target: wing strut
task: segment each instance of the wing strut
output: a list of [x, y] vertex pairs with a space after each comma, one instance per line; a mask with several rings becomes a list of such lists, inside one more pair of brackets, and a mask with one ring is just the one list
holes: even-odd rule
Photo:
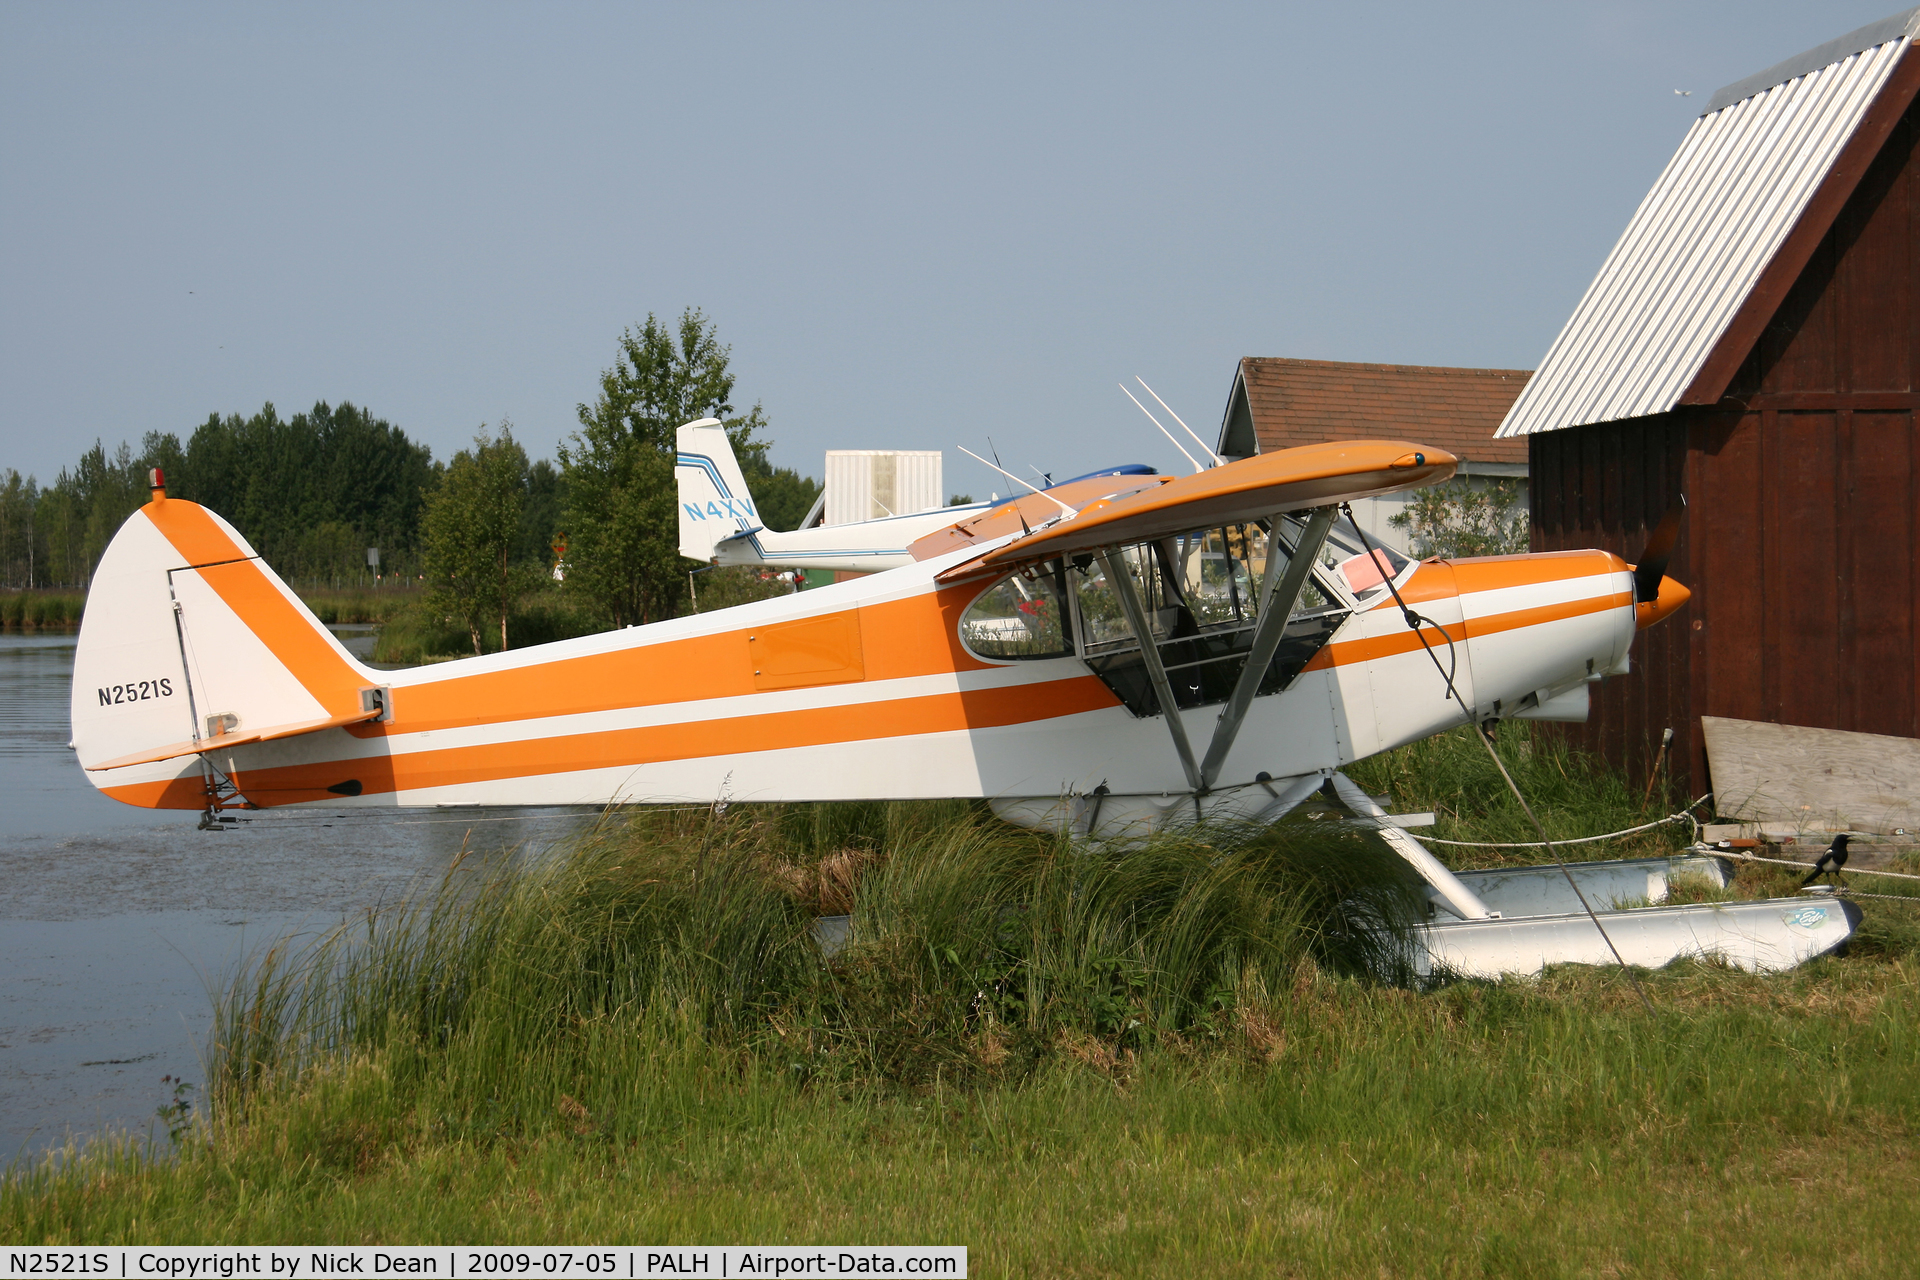
[[1204, 790], [1185, 727], [1158, 649], [1147, 622], [1143, 605], [1126, 564], [1113, 547], [1100, 552], [1109, 581], [1113, 583], [1131, 628], [1140, 642], [1141, 653], [1157, 700], [1179, 756], [1190, 788], [1197, 796]]
[[1268, 560], [1253, 640], [1234, 689], [1217, 722], [1203, 763], [1198, 766], [1158, 648], [1145, 616], [1144, 605], [1125, 563], [1111, 547], [1100, 554], [1140, 648], [1153, 690], [1189, 784], [1196, 796], [1206, 794], [1217, 778], [1277, 649], [1313, 566], [1338, 514], [1336, 506], [1313, 508], [1300, 541], [1282, 570], [1278, 562], [1280, 516], [1274, 515], [1271, 526]]
[[1250, 650], [1230, 697], [1221, 712], [1200, 770], [1199, 790], [1206, 791], [1214, 784], [1285, 633], [1285, 629], [1337, 514], [1337, 507], [1328, 506], [1313, 509], [1303, 534], [1283, 573], [1276, 562], [1281, 521], [1277, 513], [1270, 521], [1267, 565], [1255, 632]]

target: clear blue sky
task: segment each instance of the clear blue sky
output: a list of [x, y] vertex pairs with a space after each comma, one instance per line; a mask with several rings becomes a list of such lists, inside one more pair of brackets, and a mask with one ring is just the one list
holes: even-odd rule
[[446, 455], [506, 417], [532, 453], [551, 455], [629, 324], [700, 305], [732, 346], [739, 404], [764, 403], [778, 462], [817, 475], [825, 448], [943, 448], [950, 490], [1007, 488], [954, 445], [1066, 473], [1123, 461], [1181, 464], [1114, 385], [1137, 372], [1210, 438], [1241, 355], [1526, 368], [1536, 365], [1626, 220], [1714, 88], [1894, 11], [1888, 0], [1316, 5], [0, 5], [0, 463], [49, 478], [97, 436], [110, 446], [158, 428], [186, 434], [209, 414], [354, 400]]

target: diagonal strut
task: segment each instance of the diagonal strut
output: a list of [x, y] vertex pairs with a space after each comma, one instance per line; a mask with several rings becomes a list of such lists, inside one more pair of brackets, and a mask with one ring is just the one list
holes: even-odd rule
[[1282, 573], [1277, 573], [1276, 555], [1279, 545], [1280, 516], [1276, 514], [1270, 521], [1267, 567], [1252, 645], [1231, 695], [1221, 712], [1200, 770], [1200, 790], [1211, 788], [1237, 735], [1281, 640], [1313, 565], [1337, 515], [1337, 507], [1314, 508], [1300, 541]]

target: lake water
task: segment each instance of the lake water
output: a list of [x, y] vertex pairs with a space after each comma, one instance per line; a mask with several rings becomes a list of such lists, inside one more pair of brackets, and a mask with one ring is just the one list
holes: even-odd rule
[[212, 992], [267, 943], [288, 935], [317, 932], [442, 872], [465, 843], [481, 854], [521, 844], [545, 845], [578, 829], [579, 812], [487, 809], [245, 813], [230, 831], [200, 832], [197, 813], [137, 810], [104, 797], [88, 782], [69, 748], [68, 706], [74, 637], [0, 635], [0, 921], [0, 1162], [115, 1128], [164, 1133], [154, 1113], [175, 1095], [163, 1076], [203, 1083], [201, 1053], [211, 1022]]

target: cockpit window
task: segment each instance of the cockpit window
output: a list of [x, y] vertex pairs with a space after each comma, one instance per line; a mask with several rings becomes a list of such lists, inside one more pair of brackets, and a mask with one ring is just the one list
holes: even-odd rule
[[[1256, 620], [1270, 555], [1280, 557], [1280, 570], [1292, 554], [1285, 540], [1274, 541], [1259, 522], [1201, 530], [1117, 549], [1114, 556], [1126, 569], [1140, 593], [1155, 640], [1171, 640], [1220, 629], [1247, 626]], [[1136, 641], [1107, 578], [1104, 560], [1096, 557], [1077, 557], [1078, 571], [1068, 577], [1076, 590], [1085, 647], [1091, 652], [1105, 645], [1134, 645]], [[1310, 578], [1303, 590], [1297, 611], [1316, 612], [1333, 606]]]
[[[1150, 683], [1139, 639], [1130, 626], [1108, 569], [1123, 573], [1139, 596], [1151, 645], [1158, 650], [1176, 704], [1185, 709], [1227, 700], [1249, 655], [1269, 576], [1277, 584], [1291, 558], [1300, 529], [1283, 525], [1275, 536], [1263, 521], [1194, 531], [1114, 549], [1108, 557], [1087, 552], [1070, 557], [1063, 593], [1076, 616], [1080, 656], [1136, 716], [1159, 714], [1160, 702]], [[1347, 616], [1348, 604], [1316, 580], [1323, 571], [1317, 565], [1288, 614], [1280, 642], [1258, 686], [1259, 693], [1274, 694], [1286, 688]]]
[[1062, 572], [1059, 560], [1029, 567], [1000, 580], [975, 599], [963, 616], [959, 631], [967, 647], [980, 657], [998, 660], [1051, 658], [1073, 654], [1072, 623], [1063, 605]]
[[[1276, 520], [1202, 529], [1117, 548], [1104, 555], [1088, 551], [1024, 568], [1002, 578], [975, 597], [959, 622], [960, 638], [971, 652], [991, 661], [1057, 658], [1078, 654], [1137, 715], [1158, 713], [1136, 636], [1109, 575], [1110, 566], [1125, 574], [1138, 594], [1152, 644], [1159, 650], [1180, 707], [1221, 703], [1231, 691], [1251, 645], [1269, 575], [1277, 585], [1305, 530], [1302, 519], [1282, 516]], [[1376, 547], [1372, 555], [1343, 537], [1329, 537], [1289, 614], [1281, 642], [1259, 688], [1263, 694], [1285, 689], [1349, 614], [1349, 597], [1366, 603], [1412, 563], [1395, 551]]]

